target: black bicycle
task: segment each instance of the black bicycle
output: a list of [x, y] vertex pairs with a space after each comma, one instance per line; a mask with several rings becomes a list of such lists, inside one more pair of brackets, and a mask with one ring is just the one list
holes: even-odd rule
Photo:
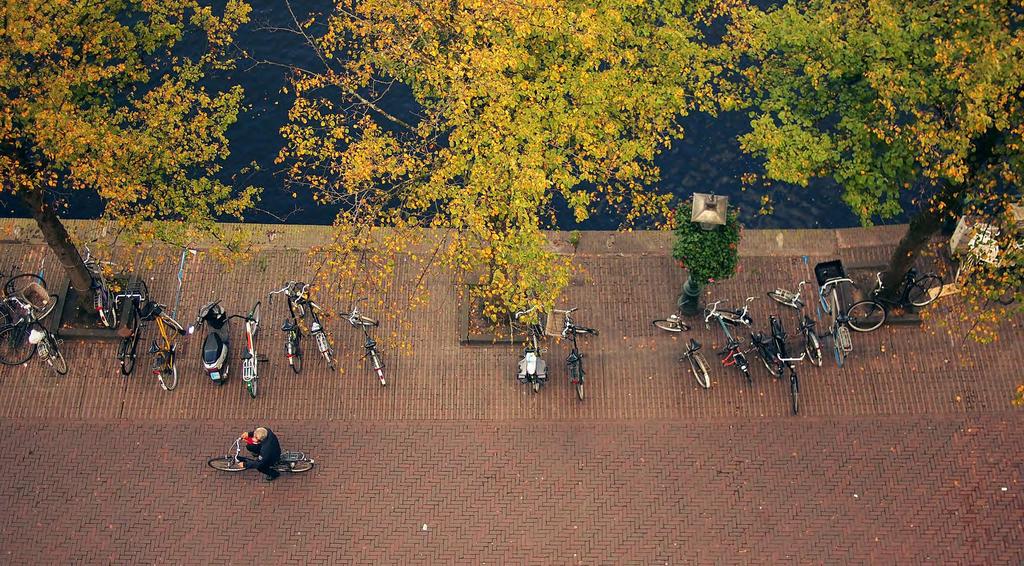
[[[795, 369], [794, 362], [802, 361], [807, 354], [802, 354], [796, 358], [789, 356], [787, 345], [787, 335], [783, 328], [780, 319], [770, 315], [769, 319], [771, 331], [771, 338], [777, 361], [783, 369], [789, 369], [792, 410], [794, 415], [798, 414], [799, 406], [799, 379]], [[782, 370], [779, 371], [781, 376]]]
[[886, 298], [882, 293], [883, 289], [881, 272], [876, 274], [877, 283], [869, 298], [854, 303], [847, 311], [850, 326], [854, 331], [869, 332], [878, 328], [885, 322], [889, 309], [906, 309], [910, 307], [923, 307], [933, 302], [940, 294], [944, 284], [942, 278], [934, 273], [927, 273], [919, 276], [915, 269], [911, 269], [905, 274], [895, 299]]
[[751, 342], [753, 349], [757, 354], [759, 359], [771, 375], [777, 378], [782, 377], [784, 370], [783, 364], [778, 358], [778, 353], [774, 343], [770, 335], [766, 335], [761, 332], [751, 333]]
[[584, 390], [585, 372], [583, 368], [583, 354], [579, 352], [577, 340], [577, 336], [582, 334], [596, 336], [600, 333], [595, 329], [577, 325], [573, 320], [570, 314], [578, 309], [574, 307], [564, 312], [564, 324], [561, 336], [565, 339], [571, 339], [572, 349], [566, 359], [567, 370], [570, 383], [574, 386], [577, 396], [580, 401], [584, 400]]
[[122, 339], [118, 347], [116, 357], [119, 363], [121, 375], [127, 376], [133, 373], [137, 356], [138, 343], [140, 338], [141, 320], [139, 314], [140, 306], [148, 300], [148, 287], [144, 281], [137, 278], [130, 288], [118, 294], [114, 297], [115, 310], [119, 309], [125, 300], [131, 301], [131, 306], [124, 324], [118, 331]]

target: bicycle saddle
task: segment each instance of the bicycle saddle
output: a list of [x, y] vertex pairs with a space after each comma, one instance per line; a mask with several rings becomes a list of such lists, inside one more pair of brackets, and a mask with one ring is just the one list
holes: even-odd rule
[[692, 338], [690, 340], [690, 348], [692, 351], [696, 351], [700, 349], [702, 347], [701, 343]]
[[147, 300], [146, 303], [141, 306], [139, 310], [139, 316], [142, 321], [151, 321], [161, 314], [162, 310], [161, 305], [153, 301]]
[[296, 328], [296, 324], [291, 320], [285, 320], [283, 324], [282, 325], [282, 331], [286, 331], [287, 332], [295, 329]]
[[367, 349], [376, 347], [377, 344], [374, 339], [370, 338], [367, 338], [365, 345], [364, 343], [364, 348], [368, 348]]

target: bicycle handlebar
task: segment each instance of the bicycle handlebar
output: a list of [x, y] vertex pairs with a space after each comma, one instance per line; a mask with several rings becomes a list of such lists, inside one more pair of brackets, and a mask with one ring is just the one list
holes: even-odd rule
[[806, 358], [806, 353], [802, 354], [797, 358], [783, 358], [782, 355], [777, 353], [776, 356], [780, 362], [792, 362], [801, 361]]
[[536, 305], [532, 307], [531, 308], [524, 311], [517, 311], [513, 316], [514, 320], [518, 320], [520, 317], [530, 313], [537, 309], [539, 307]]

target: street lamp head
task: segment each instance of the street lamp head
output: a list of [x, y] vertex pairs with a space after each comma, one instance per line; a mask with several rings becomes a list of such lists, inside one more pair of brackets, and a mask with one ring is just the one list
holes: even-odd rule
[[727, 219], [728, 197], [717, 196], [713, 194], [693, 193], [693, 205], [691, 221], [699, 224], [705, 230], [712, 230], [718, 226], [725, 225]]

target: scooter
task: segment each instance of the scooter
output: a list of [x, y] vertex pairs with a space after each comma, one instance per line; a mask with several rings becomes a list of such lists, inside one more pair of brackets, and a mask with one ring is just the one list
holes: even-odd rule
[[188, 329], [188, 334], [193, 334], [197, 326], [204, 323], [208, 325], [210, 330], [204, 342], [202, 358], [204, 368], [213, 382], [219, 385], [226, 383], [229, 369], [229, 349], [230, 327], [228, 315], [219, 300], [202, 307], [196, 320]]
[[[527, 325], [528, 339], [521, 358], [518, 364], [517, 380], [531, 385], [534, 392], [538, 392], [540, 388], [547, 380], [546, 362], [540, 357], [541, 349], [539, 343], [539, 338], [542, 332], [538, 324], [531, 323]], [[520, 317], [532, 311], [535, 307], [528, 310], [515, 313], [514, 320], [518, 321]]]

